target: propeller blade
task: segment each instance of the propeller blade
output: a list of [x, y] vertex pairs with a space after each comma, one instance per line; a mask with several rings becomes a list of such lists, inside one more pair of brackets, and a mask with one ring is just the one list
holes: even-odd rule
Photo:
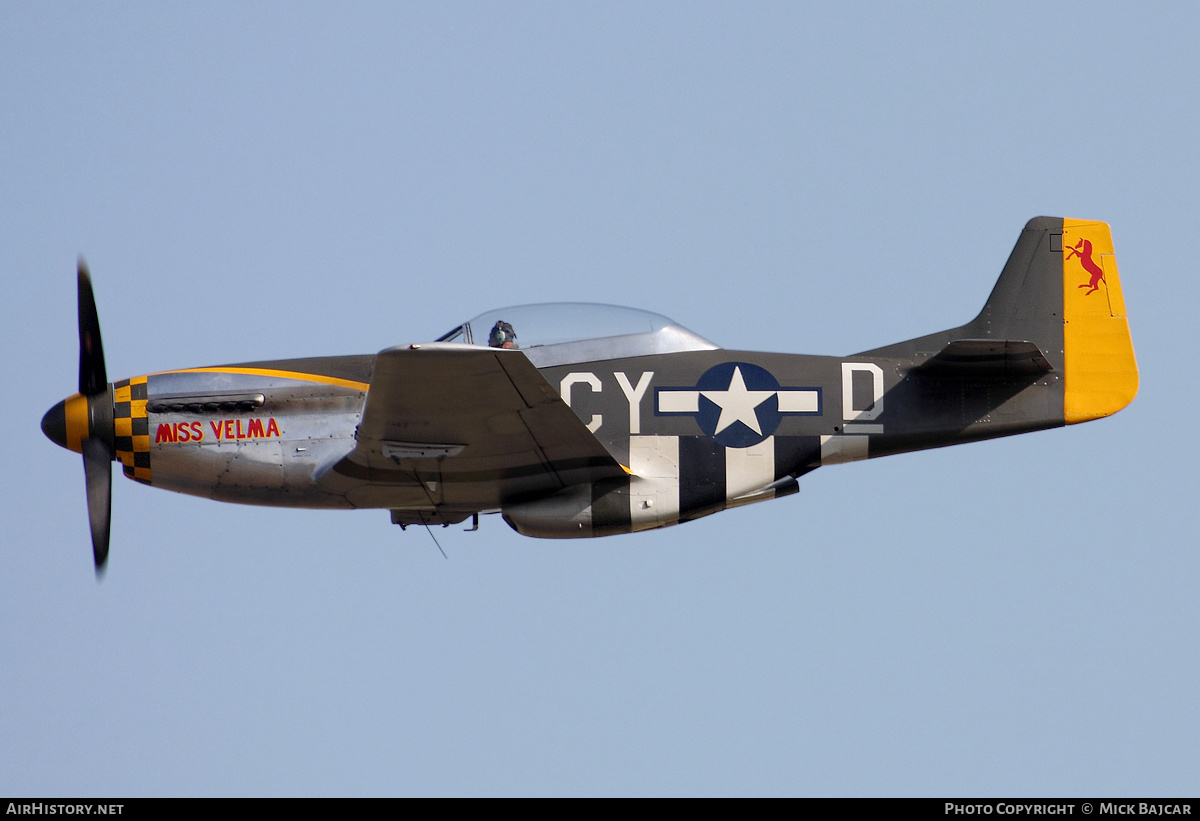
[[86, 438], [82, 443], [88, 513], [91, 533], [96, 571], [98, 577], [103, 572], [108, 555], [110, 530], [112, 477], [111, 464], [112, 457], [106, 444], [97, 438]]
[[89, 431], [81, 442], [85, 475], [86, 496], [96, 572], [98, 577], [103, 573], [109, 550], [111, 515], [112, 474], [111, 463], [115, 456], [111, 443], [111, 432], [96, 429], [95, 403], [111, 403], [97, 310], [88, 268], [84, 259], [80, 257], [78, 265], [78, 317], [80, 348], [79, 371], [79, 392], [88, 401]]
[[93, 396], [106, 390], [108, 385], [97, 312], [93, 291], [86, 261], [81, 257], [78, 264], [78, 312], [80, 347], [79, 393], [85, 396]]

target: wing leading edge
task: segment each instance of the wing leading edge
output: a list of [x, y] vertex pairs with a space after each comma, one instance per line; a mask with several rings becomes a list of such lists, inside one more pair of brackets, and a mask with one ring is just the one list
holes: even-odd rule
[[357, 506], [390, 507], [397, 522], [457, 522], [475, 512], [543, 496], [576, 484], [627, 474], [520, 350], [495, 349], [452, 343], [431, 343], [383, 350], [377, 356], [354, 451], [332, 468], [335, 475], [362, 483], [347, 496]]

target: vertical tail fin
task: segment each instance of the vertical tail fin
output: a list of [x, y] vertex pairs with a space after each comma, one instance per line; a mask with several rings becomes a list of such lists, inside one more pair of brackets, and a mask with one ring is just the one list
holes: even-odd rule
[[1138, 374], [1109, 226], [1102, 222], [1039, 217], [1027, 223], [997, 284], [979, 317], [963, 329], [982, 338], [1032, 341], [1040, 347], [1056, 369], [1063, 373], [1063, 417], [1066, 425], [1111, 415], [1128, 405], [1138, 390]]
[[939, 366], [951, 361], [960, 377], [975, 372], [981, 376], [1010, 372], [1016, 361], [1032, 357], [1041, 369], [1058, 373], [1062, 388], [1061, 423], [1072, 424], [1114, 414], [1132, 401], [1138, 389], [1138, 375], [1109, 227], [1106, 223], [1037, 216], [1027, 223], [981, 313], [966, 325], [860, 354], [912, 359], [914, 365]]
[[1065, 423], [1071, 424], [1111, 415], [1128, 405], [1138, 390], [1138, 374], [1109, 226], [1102, 222], [1039, 217], [1027, 223], [999, 280], [981, 314], [966, 327], [983, 338], [1034, 341], [1063, 375], [1064, 388], [1063, 413]]

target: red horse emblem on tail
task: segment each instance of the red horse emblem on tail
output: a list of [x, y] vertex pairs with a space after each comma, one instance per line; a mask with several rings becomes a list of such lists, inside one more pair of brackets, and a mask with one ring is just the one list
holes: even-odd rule
[[1105, 282], [1103, 269], [1098, 266], [1092, 257], [1093, 249], [1092, 242], [1086, 238], [1081, 240], [1068, 250], [1067, 260], [1073, 256], [1078, 257], [1084, 270], [1091, 275], [1088, 283], [1079, 285], [1080, 288], [1088, 288], [1086, 294], [1090, 294], [1097, 290], [1101, 282]]

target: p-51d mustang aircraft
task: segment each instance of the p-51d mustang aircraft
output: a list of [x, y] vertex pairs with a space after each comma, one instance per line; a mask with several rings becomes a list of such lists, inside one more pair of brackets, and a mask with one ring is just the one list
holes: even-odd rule
[[169, 371], [108, 383], [91, 281], [81, 261], [79, 274], [80, 392], [50, 408], [41, 424], [50, 440], [83, 455], [95, 564], [100, 573], [108, 554], [112, 460], [137, 482], [223, 501], [292, 507], [389, 509], [393, 524], [450, 524], [498, 510], [519, 533], [541, 537], [591, 537], [663, 527], [797, 491], [797, 478], [820, 466], [1049, 428], [1108, 416], [1126, 406], [1137, 392], [1138, 376], [1109, 230], [1104, 223], [1040, 217], [1028, 222], [981, 313], [966, 325], [846, 357], [727, 351], [660, 315], [610, 306], [576, 304], [525, 306], [484, 313], [432, 342], [389, 348], [378, 354], [259, 362]]

